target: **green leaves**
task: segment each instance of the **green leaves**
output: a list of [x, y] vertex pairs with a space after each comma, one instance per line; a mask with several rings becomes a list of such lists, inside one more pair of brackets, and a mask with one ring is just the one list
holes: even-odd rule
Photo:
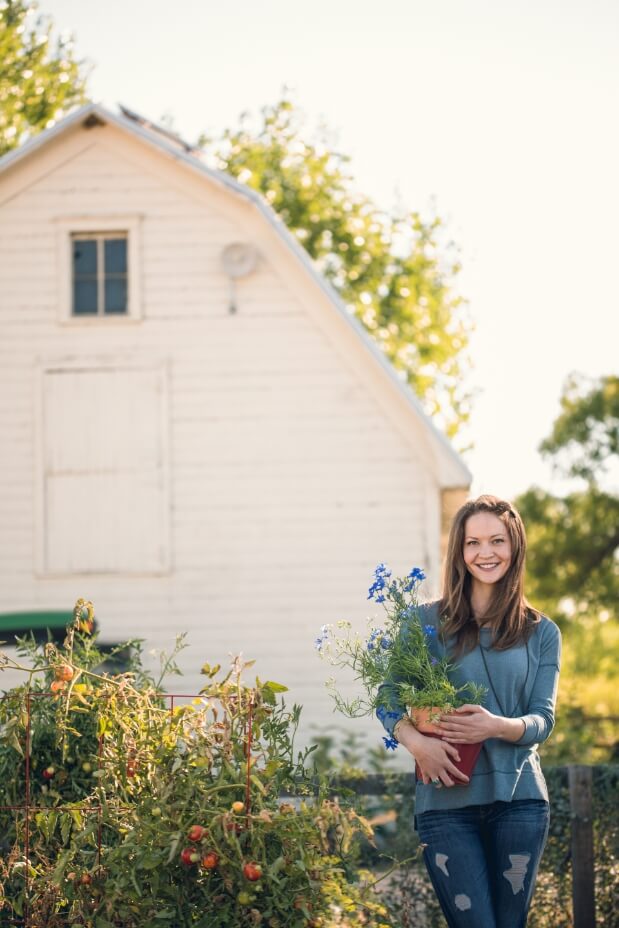
[[71, 40], [60, 38], [52, 45], [52, 27], [48, 18], [39, 17], [32, 27], [27, 15], [37, 6], [27, 0], [11, 0], [0, 6], [0, 156], [18, 146], [28, 134], [35, 134], [53, 123], [58, 117], [58, 112], [67, 111], [76, 104], [85, 102], [85, 77], [82, 63], [75, 60]]
[[553, 425], [550, 435], [541, 443], [540, 450], [543, 455], [554, 460], [556, 469], [566, 477], [580, 477], [592, 484], [598, 484], [602, 475], [615, 471], [619, 463], [619, 376], [610, 375], [592, 381], [573, 373], [568, 380], [561, 399], [561, 413]]
[[281, 684], [270, 681], [262, 683], [256, 677], [256, 687], [264, 703], [271, 706], [275, 706], [277, 701], [277, 695], [288, 691], [288, 687]]
[[56, 825], [58, 821], [58, 813], [51, 810], [48, 812], [40, 812], [35, 815], [35, 822], [36, 826], [42, 833], [47, 841], [50, 841], [54, 833]]
[[[591, 381], [573, 374], [567, 382], [561, 401], [561, 412], [539, 450], [552, 461], [558, 474], [576, 484], [576, 488], [560, 496], [532, 486], [515, 501], [527, 528], [528, 545], [527, 568], [527, 592], [532, 604], [560, 623], [564, 639], [557, 728], [543, 754], [557, 762], [590, 762], [607, 759], [617, 738], [616, 725], [595, 716], [611, 718], [619, 714], [617, 666], [607, 664], [608, 655], [615, 653], [619, 642], [619, 579], [617, 553], [619, 546], [619, 496], [608, 477], [616, 471], [619, 452], [619, 378], [611, 375]], [[583, 733], [582, 715], [594, 716]], [[595, 742], [588, 736], [595, 730]]]
[[616, 467], [619, 450], [619, 377], [607, 376], [587, 385], [581, 378], [571, 376], [561, 401], [562, 412], [554, 424], [550, 435], [541, 445], [542, 452], [554, 460], [558, 471], [566, 478], [581, 478], [586, 481], [586, 487], [559, 497], [533, 486], [515, 501], [527, 526], [529, 549], [527, 574], [531, 599], [551, 616], [568, 619], [572, 616], [602, 616], [618, 618], [619, 588], [616, 553], [619, 546], [619, 500], [614, 489], [604, 487], [604, 476]]

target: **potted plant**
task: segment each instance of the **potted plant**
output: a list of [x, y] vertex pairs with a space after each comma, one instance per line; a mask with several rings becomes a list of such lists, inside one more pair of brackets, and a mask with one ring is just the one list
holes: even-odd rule
[[[383, 606], [386, 616], [380, 625], [369, 619], [367, 635], [362, 636], [354, 631], [350, 622], [342, 621], [333, 626], [324, 624], [314, 644], [320, 655], [335, 667], [350, 670], [363, 692], [348, 700], [338, 689], [335, 679], [328, 680], [327, 684], [338, 710], [352, 718], [373, 714], [399, 717], [402, 712], [393, 710], [395, 705], [406, 705], [410, 719], [420, 731], [432, 737], [442, 737], [436, 731], [436, 723], [441, 716], [467, 703], [480, 704], [486, 693], [486, 688], [470, 682], [457, 687], [450, 678], [450, 663], [447, 657], [439, 656], [436, 641], [439, 631], [434, 624], [424, 624], [419, 602], [419, 591], [426, 574], [416, 566], [404, 577], [392, 578], [392, 572], [383, 562], [374, 570], [374, 579], [367, 598]], [[482, 746], [460, 744], [459, 749], [461, 759], [457, 767], [468, 775], [472, 769]], [[384, 738], [386, 749], [395, 749], [399, 743], [393, 738]]]

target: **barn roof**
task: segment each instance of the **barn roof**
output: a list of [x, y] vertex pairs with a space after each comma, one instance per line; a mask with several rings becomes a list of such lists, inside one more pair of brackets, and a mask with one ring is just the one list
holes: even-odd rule
[[0, 158], [0, 175], [69, 130], [81, 124], [87, 127], [111, 124], [165, 153], [251, 203], [271, 226], [325, 294], [333, 306], [363, 343], [374, 360], [404, 396], [413, 415], [424, 423], [437, 458], [439, 481], [443, 487], [465, 487], [471, 485], [472, 475], [447, 438], [433, 423], [409, 385], [401, 379], [396, 370], [358, 319], [350, 314], [334, 288], [315, 266], [310, 256], [263, 197], [257, 192], [225, 173], [208, 166], [200, 156], [200, 150], [184, 141], [177, 135], [161, 127], [123, 106], [115, 113], [98, 103], [88, 103], [72, 112], [53, 126], [34, 136], [19, 147]]

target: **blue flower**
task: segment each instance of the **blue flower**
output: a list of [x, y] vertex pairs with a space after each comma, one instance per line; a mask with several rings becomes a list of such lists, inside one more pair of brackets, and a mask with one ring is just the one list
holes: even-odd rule
[[330, 630], [328, 625], [322, 625], [320, 630], [320, 634], [315, 640], [314, 645], [316, 650], [321, 651], [324, 644], [329, 638], [329, 630]]
[[431, 624], [427, 624], [423, 626], [423, 631], [425, 635], [429, 638], [434, 638], [437, 634], [437, 628]]
[[420, 582], [426, 579], [425, 572], [420, 568], [414, 567], [408, 575], [411, 580], [419, 581]]
[[438, 659], [434, 658], [431, 658], [431, 665], [434, 666], [438, 664], [439, 663]]
[[383, 741], [387, 750], [396, 750], [399, 745], [399, 743], [395, 738], [391, 737], [383, 737]]
[[385, 602], [385, 596], [381, 594], [375, 598], [377, 603], [381, 603]]
[[426, 577], [425, 572], [420, 568], [414, 567], [407, 576], [409, 581], [404, 588], [405, 592], [410, 592], [414, 590], [417, 584], [421, 583]]
[[392, 572], [388, 566], [381, 562], [375, 569], [374, 573], [377, 578], [382, 577], [391, 577]]
[[[391, 576], [391, 570], [384, 563], [380, 563], [376, 568], [374, 572], [374, 582], [369, 590], [368, 599], [374, 598], [375, 593], [382, 591], [386, 585], [386, 579]], [[377, 599], [378, 602], [384, 602], [384, 597], [381, 599]]]
[[378, 646], [387, 651], [392, 645], [392, 640], [386, 635], [384, 633], [382, 629], [374, 629], [371, 633], [366, 646], [369, 651], [373, 650]]

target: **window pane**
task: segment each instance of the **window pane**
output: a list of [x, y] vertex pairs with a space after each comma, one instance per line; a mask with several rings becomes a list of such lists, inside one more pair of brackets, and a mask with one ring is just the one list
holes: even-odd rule
[[80, 280], [74, 280], [74, 290], [73, 313], [77, 315], [97, 313], [97, 285], [96, 280]]
[[105, 255], [105, 275], [119, 273], [126, 274], [127, 270], [127, 240], [123, 238], [121, 239], [106, 239], [104, 243]]
[[94, 240], [87, 240], [73, 239], [73, 265], [74, 275], [93, 274], [97, 274], [97, 242]]
[[127, 313], [127, 281], [123, 276], [118, 278], [106, 278], [105, 283], [105, 313]]

